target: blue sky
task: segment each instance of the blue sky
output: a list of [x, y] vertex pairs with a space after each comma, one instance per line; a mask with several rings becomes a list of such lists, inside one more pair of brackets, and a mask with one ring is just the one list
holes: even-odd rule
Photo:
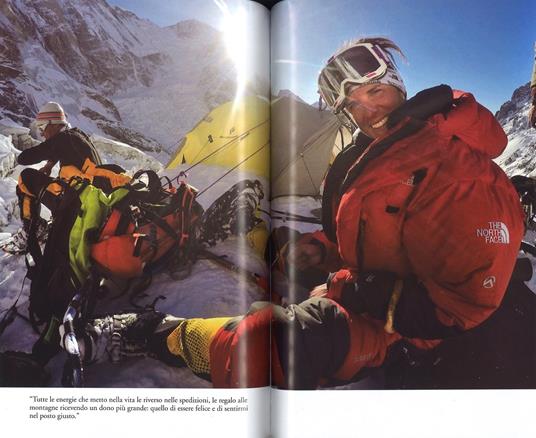
[[272, 40], [273, 61], [294, 59], [298, 64], [276, 62], [272, 75], [273, 90], [288, 88], [309, 102], [316, 99], [316, 76], [323, 62], [346, 40], [368, 35], [382, 35], [393, 39], [405, 52], [409, 64], [398, 62], [410, 96], [422, 89], [442, 83], [471, 92], [485, 105], [494, 111], [511, 96], [513, 90], [530, 79], [533, 60], [533, 44], [536, 39], [536, 0], [445, 0], [441, 1], [427, 0], [337, 0], [333, 1], [309, 0], [293, 0], [276, 5], [271, 18], [281, 26], [271, 34], [280, 36]]
[[[221, 14], [215, 2], [211, 0], [162, 0], [158, 1], [150, 0], [107, 0], [111, 5], [115, 5], [128, 10], [143, 18], [147, 18], [161, 26], [173, 25], [179, 21], [194, 18], [198, 19], [217, 28], [220, 26]], [[226, 3], [233, 5], [237, 4], [241, 0], [227, 0]]]
[[[494, 111], [511, 96], [513, 90], [529, 80], [533, 61], [533, 45], [536, 38], [536, 0], [334, 0], [289, 0], [274, 6], [272, 17], [272, 43], [272, 57], [276, 62], [272, 71], [272, 90], [289, 89], [310, 103], [316, 100], [316, 76], [324, 61], [345, 41], [359, 36], [372, 35], [387, 36], [399, 44], [408, 59], [408, 63], [398, 62], [410, 96], [422, 89], [442, 83], [471, 92], [485, 105]], [[152, 2], [145, 0], [110, 0], [111, 4], [118, 5], [163, 26], [190, 18], [196, 18], [221, 29], [221, 13], [213, 0], [187, 0]], [[225, 0], [232, 10], [243, 0]]]

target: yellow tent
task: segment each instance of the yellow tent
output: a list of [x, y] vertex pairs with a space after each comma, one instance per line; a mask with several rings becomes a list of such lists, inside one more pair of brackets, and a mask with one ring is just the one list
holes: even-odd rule
[[270, 156], [269, 144], [270, 134], [270, 104], [265, 98], [258, 96], [246, 96], [238, 100], [225, 103], [213, 110], [206, 116], [185, 136], [172, 159], [167, 165], [167, 169], [173, 169], [182, 164], [192, 165], [201, 162], [205, 164], [222, 166], [228, 168], [238, 168], [268, 178], [269, 174]]

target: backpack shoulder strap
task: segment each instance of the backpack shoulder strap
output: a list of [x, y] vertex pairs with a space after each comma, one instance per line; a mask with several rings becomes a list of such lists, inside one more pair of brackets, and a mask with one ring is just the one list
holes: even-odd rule
[[[131, 186], [134, 191], [138, 191], [143, 188], [147, 187], [150, 196], [158, 196], [162, 188], [162, 184], [158, 175], [155, 171], [151, 170], [139, 170], [133, 175], [132, 180]], [[148, 183], [146, 184], [139, 180], [139, 178], [144, 175], [147, 175]]]

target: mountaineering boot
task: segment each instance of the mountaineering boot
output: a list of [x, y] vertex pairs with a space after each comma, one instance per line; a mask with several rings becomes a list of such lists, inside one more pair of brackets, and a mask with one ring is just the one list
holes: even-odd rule
[[0, 242], [0, 249], [5, 252], [9, 254], [17, 255], [24, 254], [27, 249], [27, 244], [28, 234], [24, 228], [20, 228], [18, 231], [13, 234], [8, 238]]
[[175, 367], [186, 366], [197, 375], [210, 381], [211, 370], [210, 363], [210, 345], [217, 332], [233, 318], [227, 317], [202, 319], [198, 318], [189, 319], [179, 318], [156, 311], [150, 311], [140, 314], [133, 313], [114, 315], [94, 320], [86, 324], [82, 338], [78, 340], [83, 362], [87, 364], [102, 361], [107, 359], [113, 362], [118, 362], [127, 357], [151, 356]]
[[[27, 252], [29, 224], [26, 224], [10, 237], [0, 242], [0, 249], [10, 254], [19, 255]], [[39, 244], [45, 243], [48, 235], [49, 225], [45, 219], [39, 217], [36, 232], [36, 237]]]
[[106, 358], [113, 362], [118, 362], [127, 357], [153, 356], [172, 365], [179, 366], [184, 365], [180, 359], [170, 355], [166, 345], [166, 338], [184, 319], [178, 318], [155, 311], [149, 311], [141, 314], [133, 313], [111, 315], [86, 323], [82, 337], [79, 341], [83, 362], [88, 363], [101, 361]]

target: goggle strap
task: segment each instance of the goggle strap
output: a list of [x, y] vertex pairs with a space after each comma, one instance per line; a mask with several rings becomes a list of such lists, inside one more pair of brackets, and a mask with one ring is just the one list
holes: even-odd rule
[[372, 49], [376, 54], [381, 59], [387, 64], [387, 66], [391, 65], [391, 61], [381, 47], [374, 45], [373, 44]]

